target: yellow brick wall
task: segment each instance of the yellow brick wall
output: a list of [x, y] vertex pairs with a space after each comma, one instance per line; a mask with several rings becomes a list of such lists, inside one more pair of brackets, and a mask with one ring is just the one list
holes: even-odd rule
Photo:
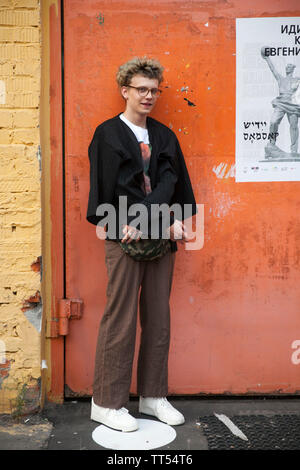
[[40, 0], [0, 0], [0, 262], [1, 266], [0, 273], [0, 413], [21, 413], [35, 409], [39, 406], [40, 396], [41, 361], [41, 318], [42, 310], [41, 295], [41, 182], [40, 134], [39, 123], [41, 49]]

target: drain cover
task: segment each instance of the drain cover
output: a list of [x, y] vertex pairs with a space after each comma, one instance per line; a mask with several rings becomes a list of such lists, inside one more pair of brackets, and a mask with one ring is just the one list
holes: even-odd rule
[[208, 443], [209, 450], [217, 449], [230, 450], [245, 450], [249, 449], [260, 450], [300, 450], [300, 416], [296, 415], [276, 415], [272, 416], [258, 415], [253, 415], [249, 416], [230, 416], [230, 420], [242, 431], [248, 439], [248, 441], [243, 440], [233, 434], [228, 427], [215, 416], [202, 416], [198, 420], [204, 433]]

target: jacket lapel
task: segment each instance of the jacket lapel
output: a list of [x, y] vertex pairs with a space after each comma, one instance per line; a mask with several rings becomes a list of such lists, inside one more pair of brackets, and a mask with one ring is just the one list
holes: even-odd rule
[[[125, 154], [125, 158], [128, 159], [132, 158], [135, 162], [138, 168], [142, 171], [144, 170], [140, 147], [135, 135], [131, 129], [119, 118], [119, 114], [115, 117], [117, 124], [117, 126], [120, 132], [123, 150]], [[154, 188], [156, 184], [157, 162], [159, 151], [158, 138], [157, 134], [154, 130], [151, 120], [147, 118], [147, 126], [149, 134], [149, 138], [151, 146], [151, 156], [150, 161], [149, 172], [151, 183], [152, 188]]]
[[150, 161], [149, 172], [151, 183], [152, 189], [155, 187], [156, 183], [157, 164], [158, 152], [159, 154], [157, 135], [153, 130], [153, 126], [150, 119], [147, 118], [147, 125], [151, 147], [151, 157]]
[[141, 153], [139, 144], [132, 130], [117, 116], [118, 122], [118, 126], [120, 130], [122, 138], [122, 143], [123, 143], [122, 147], [125, 152], [125, 159], [133, 159], [142, 172], [143, 170], [143, 165]]

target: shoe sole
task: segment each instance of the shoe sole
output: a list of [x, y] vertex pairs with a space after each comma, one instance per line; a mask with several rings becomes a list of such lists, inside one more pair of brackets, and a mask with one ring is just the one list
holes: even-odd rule
[[118, 431], [127, 432], [132, 432], [137, 430], [138, 428], [138, 426], [126, 427], [119, 427], [113, 426], [111, 422], [104, 420], [106, 419], [98, 418], [92, 411], [90, 418], [92, 420], [109, 427], [110, 428]]

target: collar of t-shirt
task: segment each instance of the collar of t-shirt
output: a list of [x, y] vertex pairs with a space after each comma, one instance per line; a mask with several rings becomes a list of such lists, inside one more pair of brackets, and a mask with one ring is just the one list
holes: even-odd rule
[[142, 142], [146, 143], [144, 144], [149, 144], [149, 136], [147, 128], [143, 128], [134, 124], [127, 119], [123, 114], [120, 114], [120, 118], [134, 133], [139, 143]]

